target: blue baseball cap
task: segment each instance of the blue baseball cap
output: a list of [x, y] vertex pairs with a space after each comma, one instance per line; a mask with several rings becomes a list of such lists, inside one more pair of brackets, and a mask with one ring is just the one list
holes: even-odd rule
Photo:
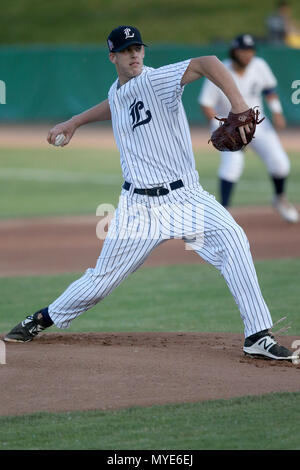
[[132, 26], [127, 26], [123, 25], [116, 28], [110, 33], [107, 39], [108, 48], [110, 52], [118, 52], [123, 50], [132, 45], [142, 45], [147, 46], [143, 42], [140, 33], [138, 29]]
[[253, 37], [249, 34], [244, 34], [237, 36], [232, 42], [230, 47], [232, 48], [230, 49], [255, 49], [255, 42]]

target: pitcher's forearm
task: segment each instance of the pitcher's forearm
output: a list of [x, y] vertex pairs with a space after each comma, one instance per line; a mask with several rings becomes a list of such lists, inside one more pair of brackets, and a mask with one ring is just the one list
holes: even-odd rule
[[79, 114], [72, 117], [71, 120], [75, 123], [77, 127], [93, 122], [106, 121], [111, 119], [111, 115], [108, 100], [105, 100], [97, 105]]
[[58, 124], [51, 129], [48, 134], [47, 139], [48, 143], [54, 145], [56, 137], [60, 134], [64, 134], [64, 140], [60, 147], [68, 145], [74, 134], [77, 128], [85, 124], [93, 122], [111, 120], [111, 115], [108, 100], [106, 100], [80, 114], [74, 116], [68, 120], [64, 122]]
[[247, 110], [249, 107], [245, 102], [235, 82], [230, 73], [220, 60], [215, 56], [204, 56], [192, 59], [188, 68], [182, 79], [182, 85], [192, 82], [204, 76], [206, 77], [222, 90], [229, 100], [232, 107], [232, 112], [237, 113]]
[[202, 64], [204, 75], [222, 90], [229, 100], [232, 107], [232, 111], [237, 113], [244, 111], [250, 107], [245, 103], [245, 102], [235, 82], [230, 73], [227, 69], [217, 57], [207, 57], [208, 60], [204, 60]]

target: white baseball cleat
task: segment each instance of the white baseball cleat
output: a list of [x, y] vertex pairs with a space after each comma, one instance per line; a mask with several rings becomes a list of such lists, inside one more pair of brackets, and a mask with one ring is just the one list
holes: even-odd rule
[[282, 196], [275, 196], [272, 203], [273, 206], [283, 219], [291, 223], [295, 223], [299, 222], [299, 214], [295, 207], [290, 203], [284, 195], [280, 195]]
[[282, 360], [295, 361], [299, 360], [299, 356], [295, 353], [291, 351], [283, 346], [279, 345], [271, 334], [268, 330], [264, 330], [251, 336], [245, 339], [243, 350], [245, 354], [254, 357], [261, 357], [269, 359]]

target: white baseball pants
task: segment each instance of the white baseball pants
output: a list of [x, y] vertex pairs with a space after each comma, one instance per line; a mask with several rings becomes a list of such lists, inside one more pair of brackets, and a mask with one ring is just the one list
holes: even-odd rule
[[[190, 249], [195, 250], [203, 259], [217, 268], [225, 279], [239, 309], [244, 325], [244, 333], [246, 337], [272, 326], [271, 316], [260, 289], [247, 238], [243, 230], [234, 220], [227, 210], [211, 195], [204, 190], [197, 181], [159, 197], [151, 197], [135, 194], [131, 191], [122, 190], [118, 207], [111, 223], [95, 268], [89, 268], [81, 278], [71, 284], [49, 307], [49, 315], [57, 327], [66, 329], [75, 318], [95, 305], [110, 293], [130, 274], [139, 268], [154, 249], [166, 240], [172, 238], [180, 238], [186, 241]], [[201, 307], [201, 299], [199, 299], [199, 310]]]

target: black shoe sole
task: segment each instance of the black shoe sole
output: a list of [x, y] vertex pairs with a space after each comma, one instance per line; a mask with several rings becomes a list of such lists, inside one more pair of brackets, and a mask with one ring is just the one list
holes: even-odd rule
[[25, 340], [17, 339], [6, 337], [4, 339], [5, 342], [23, 343], [29, 342], [33, 340], [33, 338], [32, 338]]

